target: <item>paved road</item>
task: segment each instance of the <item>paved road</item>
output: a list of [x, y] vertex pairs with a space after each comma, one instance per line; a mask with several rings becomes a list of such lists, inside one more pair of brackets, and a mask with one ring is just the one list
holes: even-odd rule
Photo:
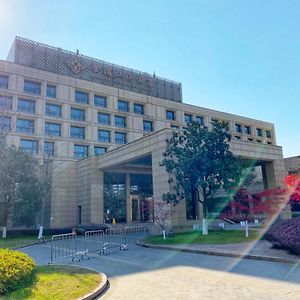
[[[256, 299], [268, 300], [273, 299], [300, 299], [300, 269], [297, 265], [251, 260], [242, 260], [231, 258], [153, 249], [142, 248], [137, 246], [133, 246], [127, 251], [122, 251], [115, 249], [107, 256], [101, 256], [94, 254], [90, 255], [90, 259], [75, 263], [76, 265], [85, 266], [104, 272], [109, 278], [111, 286], [109, 290], [101, 299], [105, 300], [164, 299], [206, 299], [210, 300], [221, 299]], [[49, 245], [28, 246], [22, 250], [34, 258], [38, 264], [46, 264], [49, 260]], [[60, 263], [73, 264], [69, 259], [60, 261]]]

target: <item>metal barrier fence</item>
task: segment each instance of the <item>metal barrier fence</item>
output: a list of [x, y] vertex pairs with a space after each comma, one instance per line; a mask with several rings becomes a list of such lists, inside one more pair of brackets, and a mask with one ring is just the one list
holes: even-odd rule
[[79, 261], [85, 257], [89, 258], [87, 253], [94, 253], [98, 252], [100, 255], [105, 254], [105, 255], [109, 254], [110, 249], [117, 248], [121, 250], [128, 250], [128, 245], [135, 244], [137, 240], [145, 238], [147, 234], [146, 228], [142, 226], [129, 226], [122, 228], [108, 229], [105, 231], [102, 230], [86, 231], [84, 237], [77, 237], [75, 233], [56, 235], [52, 236], [51, 245], [50, 263], [53, 264], [57, 260], [71, 257], [73, 262], [76, 257]]
[[80, 249], [80, 242], [79, 244], [75, 233], [69, 233], [71, 234], [67, 234], [53, 235], [51, 241], [51, 245], [50, 264], [52, 264], [58, 259], [66, 258], [71, 257], [73, 262], [75, 260], [74, 259], [79, 257], [83, 258], [83, 256], [87, 256], [87, 252], [83, 249]]

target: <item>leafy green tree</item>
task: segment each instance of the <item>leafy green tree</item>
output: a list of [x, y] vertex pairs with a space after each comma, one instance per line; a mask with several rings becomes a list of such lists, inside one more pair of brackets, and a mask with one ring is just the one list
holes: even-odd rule
[[14, 225], [20, 225], [31, 226], [36, 223], [36, 219], [40, 206], [40, 194], [41, 184], [37, 175], [37, 163], [31, 155], [23, 151], [12, 146], [9, 146], [4, 143], [0, 144], [0, 205], [2, 212], [0, 222], [2, 226], [7, 226], [8, 220], [12, 221]]
[[197, 217], [197, 209], [199, 201], [202, 205], [203, 223], [203, 234], [207, 234], [207, 221], [208, 205], [213, 199], [216, 192], [222, 189], [228, 192], [239, 186], [242, 175], [242, 169], [240, 160], [233, 155], [229, 148], [230, 135], [228, 132], [228, 124], [224, 122], [213, 122], [211, 130], [196, 123], [189, 124], [187, 129], [182, 132], [174, 131], [172, 137], [167, 141], [167, 145], [161, 165], [165, 167], [170, 176], [169, 181], [172, 191], [164, 194], [163, 199], [169, 203], [177, 204], [184, 199], [191, 199], [193, 219]]

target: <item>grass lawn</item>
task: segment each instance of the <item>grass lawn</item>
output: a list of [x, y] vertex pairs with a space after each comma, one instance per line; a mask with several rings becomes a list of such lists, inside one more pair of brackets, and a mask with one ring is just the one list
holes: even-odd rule
[[[5, 238], [0, 237], [0, 248], [8, 248], [10, 249], [23, 246], [29, 244], [37, 242], [37, 235], [23, 235], [25, 236], [13, 237], [8, 237], [4, 239]], [[45, 238], [47, 239], [51, 238], [46, 236]]]
[[172, 237], [168, 237], [165, 241], [161, 235], [157, 236], [152, 236], [145, 240], [145, 242], [155, 244], [167, 244], [171, 245], [182, 244], [224, 244], [245, 242], [252, 241], [259, 238], [259, 232], [254, 230], [249, 230], [249, 237], [245, 239], [245, 231], [241, 230], [225, 230], [221, 231], [211, 230], [206, 236], [199, 232], [194, 232], [179, 233]]
[[93, 271], [70, 266], [39, 266], [35, 268], [35, 283], [31, 286], [17, 290], [7, 295], [0, 297], [1, 300], [25, 299], [48, 300], [77, 299], [87, 294], [95, 289], [101, 283], [101, 276]]

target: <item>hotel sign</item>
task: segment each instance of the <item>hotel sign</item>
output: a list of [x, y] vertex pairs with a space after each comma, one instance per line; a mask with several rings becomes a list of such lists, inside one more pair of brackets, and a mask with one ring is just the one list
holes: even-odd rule
[[134, 92], [161, 98], [178, 102], [182, 102], [181, 84], [179, 83], [157, 77], [157, 76], [116, 65], [72, 52], [42, 44], [21, 38], [16, 38], [14, 45], [14, 62], [34, 68], [57, 73], [62, 75], [71, 76], [79, 79], [91, 81], [123, 89]]

